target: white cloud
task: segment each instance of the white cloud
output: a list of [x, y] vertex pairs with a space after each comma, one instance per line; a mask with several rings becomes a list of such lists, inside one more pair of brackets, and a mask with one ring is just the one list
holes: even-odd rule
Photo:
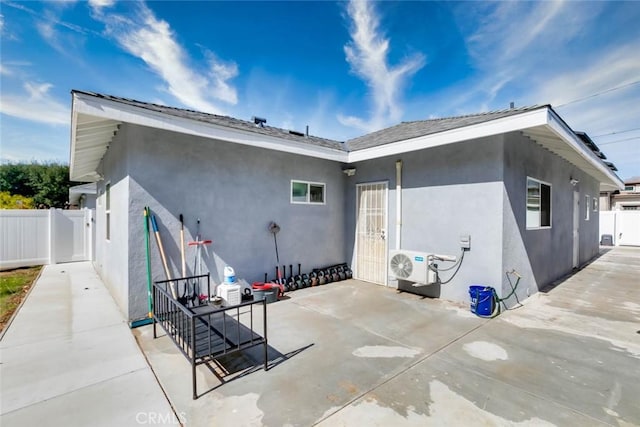
[[57, 50], [61, 50], [58, 41], [58, 34], [54, 29], [52, 21], [44, 21], [42, 22], [37, 22], [36, 27], [38, 32], [45, 41]]
[[[458, 24], [465, 37], [467, 50], [472, 60], [471, 66], [476, 70], [475, 76], [463, 82], [465, 87], [456, 87], [448, 91], [445, 102], [449, 110], [461, 108], [466, 111], [486, 110], [507, 107], [511, 100], [521, 105], [537, 87], [543, 84], [551, 75], [580, 66], [575, 60], [575, 46], [590, 29], [599, 27], [597, 20], [605, 4], [594, 2], [577, 5], [573, 2], [550, 1], [546, 2], [476, 2], [460, 4], [455, 10]], [[537, 102], [547, 103], [548, 99]]]
[[554, 76], [546, 81], [538, 90], [537, 97], [555, 105], [559, 105], [569, 102], [616, 87], [623, 86], [638, 80], [640, 76], [640, 61], [636, 55], [640, 50], [640, 42], [621, 46], [598, 57], [592, 62], [582, 63], [580, 67], [568, 72]]
[[68, 124], [70, 119], [69, 110], [67, 106], [59, 102], [49, 94], [52, 84], [48, 83], [25, 82], [23, 86], [25, 93], [4, 93], [0, 100], [0, 113], [23, 119], [38, 122], [53, 124]]
[[0, 36], [3, 40], [8, 41], [16, 41], [20, 39], [16, 36], [16, 35], [12, 33], [6, 24], [4, 15], [0, 13]]
[[[531, 88], [530, 99], [540, 103], [551, 103], [558, 112], [574, 130], [584, 131], [591, 135], [597, 135], [637, 128], [638, 118], [638, 99], [640, 99], [640, 84], [637, 84], [640, 74], [640, 61], [637, 56], [640, 46], [640, 42], [636, 41], [601, 52], [588, 60], [581, 61], [579, 66], [564, 71], [548, 78]], [[620, 176], [624, 178], [639, 174], [640, 154], [638, 147], [640, 132], [624, 134], [625, 137], [636, 137], [636, 139], [609, 145], [605, 144], [600, 147], [612, 162], [618, 167]], [[621, 139], [619, 135], [618, 136], [594, 138], [596, 144], [605, 143], [612, 140]]]
[[228, 81], [238, 76], [238, 68], [236, 63], [229, 61], [226, 62], [220, 59], [212, 52], [206, 50], [205, 55], [207, 56], [210, 69], [210, 76], [212, 80], [213, 87], [211, 88], [213, 97], [234, 105], [238, 102], [236, 89], [228, 83]]
[[[640, 84], [608, 92], [612, 88], [623, 86], [638, 80], [640, 73], [638, 30], [630, 30], [611, 33], [604, 41], [599, 34], [603, 29], [621, 27], [621, 16], [632, 23], [639, 10], [630, 4], [616, 6], [613, 14], [610, 5], [603, 2], [576, 3], [572, 2], [471, 2], [456, 5], [454, 12], [460, 32], [464, 35], [472, 71], [459, 83], [412, 104], [414, 110], [419, 111], [427, 106], [436, 106], [438, 115], [444, 116], [507, 108], [511, 100], [518, 106], [551, 103], [573, 129], [584, 131], [591, 135], [603, 134], [637, 127], [637, 100], [640, 96]], [[632, 166], [629, 158], [637, 165], [640, 152], [637, 147], [637, 139], [603, 146], [604, 153], [620, 168], [620, 176], [639, 175], [638, 166]], [[596, 143], [608, 141], [597, 137]], [[560, 105], [581, 99], [565, 106]], [[603, 92], [600, 96], [589, 97]]]
[[115, 4], [115, 0], [89, 0], [88, 2], [89, 4], [94, 10], [112, 6]]
[[[545, 41], [553, 41], [560, 43], [574, 36], [578, 29], [573, 25], [562, 26], [554, 25], [560, 22], [566, 22], [566, 14], [574, 12], [566, 8], [566, 3], [561, 1], [531, 3], [525, 2], [502, 2], [478, 4], [479, 10], [475, 10], [484, 16], [480, 19], [480, 23], [466, 40], [470, 53], [480, 65], [493, 67], [496, 60], [502, 64], [515, 59], [521, 59], [521, 55], [532, 47], [536, 50], [542, 50], [541, 55], [545, 53], [541, 48]], [[572, 19], [577, 19], [582, 14], [576, 13]]]
[[77, 54], [80, 51], [86, 35], [93, 32], [86, 29], [80, 26], [61, 20], [59, 16], [62, 8], [73, 3], [68, 2], [64, 3], [60, 2], [55, 2], [56, 8], [48, 9], [42, 13], [36, 14], [32, 11], [28, 9], [24, 10], [34, 14], [36, 21], [36, 29], [45, 42], [58, 52], [76, 62], [82, 62], [81, 56]]
[[371, 3], [364, 0], [353, 0], [348, 3], [347, 12], [352, 21], [351, 40], [344, 48], [347, 61], [350, 65], [353, 73], [365, 81], [368, 87], [373, 101], [371, 116], [368, 120], [352, 116], [338, 115], [338, 119], [343, 125], [355, 127], [364, 131], [374, 131], [400, 120], [403, 113], [399, 100], [401, 92], [409, 78], [425, 65], [425, 57], [421, 54], [415, 54], [406, 58], [402, 62], [395, 66], [388, 65], [389, 41], [379, 29], [379, 19]]
[[139, 4], [139, 13], [129, 18], [120, 15], [96, 13], [94, 17], [105, 23], [107, 32], [111, 36], [129, 53], [143, 60], [166, 84], [164, 89], [186, 106], [205, 112], [220, 114], [224, 114], [224, 110], [217, 104], [221, 101], [233, 105], [237, 103], [237, 91], [230, 81], [239, 74], [237, 66], [234, 62], [225, 62], [219, 59], [211, 52], [205, 52], [209, 67], [208, 71], [191, 68], [189, 55], [177, 41], [177, 37], [167, 22], [157, 18], [145, 4]]

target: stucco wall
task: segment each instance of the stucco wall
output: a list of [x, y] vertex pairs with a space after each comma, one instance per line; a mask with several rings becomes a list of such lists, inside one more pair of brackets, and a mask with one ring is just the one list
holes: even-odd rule
[[[402, 249], [460, 256], [460, 235], [471, 235], [471, 245], [456, 276], [447, 284], [414, 288], [406, 283], [389, 280], [389, 285], [428, 296], [467, 302], [470, 284], [494, 286], [502, 297], [512, 291], [504, 273], [514, 268], [524, 276], [517, 292], [521, 300], [571, 270], [572, 258], [573, 190], [579, 191], [582, 205], [586, 195], [598, 197], [598, 182], [565, 161], [518, 133], [465, 142], [348, 165], [356, 168], [356, 176], [348, 177], [341, 172], [344, 164], [129, 125], [122, 125], [100, 167], [106, 179], [98, 185], [96, 266], [119, 305], [132, 321], [147, 315], [147, 291], [143, 207], [148, 205], [156, 216], [173, 276], [181, 276], [179, 214], [185, 215], [185, 241], [194, 241], [199, 217], [201, 237], [214, 240], [203, 260], [205, 271], [211, 271], [213, 283], [221, 282], [224, 264], [233, 266], [242, 285], [263, 279], [265, 271], [274, 278], [275, 252], [273, 237], [267, 230], [268, 222], [275, 221], [282, 227], [277, 237], [281, 265], [302, 263], [303, 270], [346, 261], [354, 264], [354, 238], [356, 218], [356, 183], [387, 181], [389, 186], [388, 237], [389, 248], [396, 248], [396, 160], [403, 160], [403, 186]], [[526, 176], [552, 183], [553, 227], [545, 230], [526, 230]], [[291, 179], [326, 183], [326, 205], [297, 205], [289, 203]], [[598, 212], [590, 212], [590, 219], [585, 221], [583, 205], [580, 214], [580, 264], [589, 260], [598, 253]], [[111, 182], [112, 238], [106, 243], [104, 236], [105, 183]], [[159, 253], [152, 235], [151, 246], [153, 280], [165, 279]], [[187, 246], [187, 275], [193, 274], [195, 248]], [[569, 182], [570, 176], [581, 181], [574, 188]], [[441, 280], [449, 279], [452, 272], [442, 272]]]
[[[114, 138], [100, 165], [100, 172], [104, 174], [104, 180], [97, 184], [98, 195], [96, 207], [95, 259], [94, 264], [99, 274], [108, 288], [122, 312], [126, 315], [128, 311], [129, 301], [128, 279], [129, 249], [128, 242], [129, 218], [128, 214], [129, 196], [129, 179], [127, 175], [128, 166], [126, 149], [127, 130], [124, 126]], [[111, 184], [110, 194], [111, 222], [109, 241], [106, 238], [106, 184]]]
[[[354, 235], [356, 216], [355, 184], [385, 180], [389, 181], [389, 248], [395, 248], [396, 236], [396, 193], [395, 162], [400, 158], [403, 162], [402, 191], [402, 249], [447, 255], [460, 256], [460, 235], [471, 235], [471, 250], [466, 252], [460, 270], [449, 284], [413, 288], [407, 283], [397, 283], [390, 278], [389, 284], [415, 293], [459, 301], [468, 301], [468, 287], [473, 284], [493, 285], [500, 283], [502, 243], [502, 142], [500, 138], [486, 138], [457, 144], [444, 146], [400, 156], [383, 158], [355, 164], [357, 172], [351, 179], [346, 198], [348, 246], [349, 260], [354, 258]], [[442, 272], [441, 280], [448, 280], [452, 272]], [[450, 263], [441, 263], [440, 267], [449, 267]]]
[[[280, 264], [302, 264], [303, 270], [346, 261], [344, 238], [344, 176], [339, 163], [194, 137], [129, 125], [125, 125], [128, 140], [131, 199], [128, 209], [130, 220], [129, 234], [130, 254], [129, 284], [130, 320], [146, 316], [146, 272], [144, 240], [143, 206], [148, 205], [156, 216], [173, 274], [180, 275], [181, 265], [179, 231], [179, 215], [184, 214], [186, 241], [194, 240], [197, 233], [197, 218], [201, 220], [200, 231], [203, 238], [213, 240], [208, 257], [204, 258], [205, 270], [211, 271], [213, 282], [222, 282], [225, 263], [233, 267], [240, 282], [247, 287], [252, 281], [263, 281], [265, 272], [273, 279], [276, 259], [273, 235], [266, 229], [271, 220], [282, 226], [277, 236]], [[326, 183], [326, 205], [299, 205], [290, 203], [290, 183], [292, 179]], [[151, 243], [153, 280], [165, 279], [155, 241]], [[195, 255], [194, 247], [187, 247], [188, 274], [192, 274]]]
[[[580, 203], [579, 246], [579, 263], [583, 264], [598, 254], [598, 213], [591, 210], [589, 220], [585, 220], [585, 196], [598, 197], [599, 183], [568, 162], [518, 133], [504, 135], [504, 232], [503, 271], [509, 271], [515, 268], [523, 277], [517, 291], [518, 298], [522, 299], [572, 271], [573, 257], [573, 192], [578, 190]], [[526, 230], [526, 188], [527, 176], [551, 184], [552, 224], [551, 228]], [[503, 295], [512, 291], [505, 275], [503, 279]], [[571, 177], [576, 179], [580, 182], [574, 187], [570, 182]], [[509, 305], [516, 304], [515, 297], [509, 300]]]

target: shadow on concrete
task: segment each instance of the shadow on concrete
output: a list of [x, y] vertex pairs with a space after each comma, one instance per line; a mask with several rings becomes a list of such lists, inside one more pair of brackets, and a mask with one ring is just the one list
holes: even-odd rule
[[589, 261], [577, 268], [575, 268], [569, 273], [563, 276], [557, 280], [550, 283], [538, 291], [545, 294], [550, 292], [570, 278], [594, 262], [613, 249], [613, 247], [606, 247], [600, 246], [599, 253]]
[[440, 298], [441, 292], [441, 283], [434, 284], [417, 286], [413, 286], [412, 282], [402, 280], [398, 280], [398, 292], [406, 292], [422, 296], [424, 300], [424, 298]]
[[[216, 377], [220, 383], [206, 391], [198, 394], [198, 398], [213, 391], [226, 384], [239, 379], [256, 372], [264, 369], [263, 349], [262, 346], [254, 347], [232, 354], [218, 357], [214, 361], [204, 364]], [[316, 344], [313, 343], [287, 353], [283, 354], [271, 346], [267, 346], [267, 370], [274, 368], [315, 345]]]

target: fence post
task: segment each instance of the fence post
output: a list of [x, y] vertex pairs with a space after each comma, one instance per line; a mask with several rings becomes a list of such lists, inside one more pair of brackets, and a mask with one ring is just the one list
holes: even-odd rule
[[56, 239], [55, 214], [55, 208], [50, 208], [48, 213], [49, 231], [49, 260], [48, 264], [52, 265], [56, 263], [55, 245]]
[[85, 226], [83, 231], [84, 235], [85, 249], [85, 260], [93, 261], [93, 223], [92, 210], [83, 207], [84, 213], [84, 218]]

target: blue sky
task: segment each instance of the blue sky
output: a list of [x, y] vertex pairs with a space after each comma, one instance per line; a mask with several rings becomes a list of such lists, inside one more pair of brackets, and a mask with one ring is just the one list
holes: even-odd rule
[[177, 2], [167, 1], [145, 2], [96, 0], [43, 2], [0, 1], [1, 63], [0, 72], [1, 151], [2, 161], [69, 161], [70, 90], [78, 89], [248, 119], [252, 116], [267, 117], [269, 125], [301, 130], [308, 124], [313, 135], [344, 140], [403, 121], [435, 118], [507, 108], [512, 100], [518, 106], [550, 103], [574, 130], [587, 131], [619, 170], [622, 179], [640, 174], [640, 2], [329, 2], [246, 2]]

